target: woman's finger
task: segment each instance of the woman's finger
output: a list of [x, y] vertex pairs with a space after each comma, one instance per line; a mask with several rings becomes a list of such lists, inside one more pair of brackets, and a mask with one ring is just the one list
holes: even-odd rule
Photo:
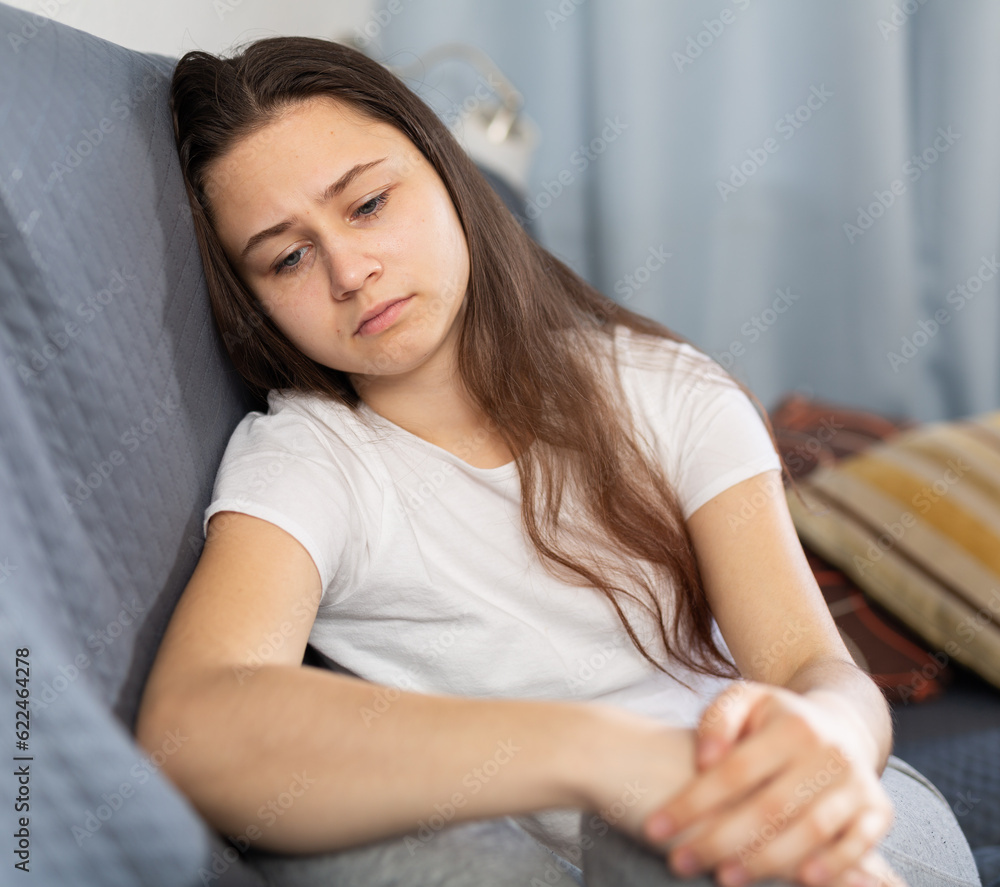
[[[831, 840], [857, 810], [857, 794], [849, 790], [836, 790], [839, 777], [830, 775], [821, 758], [813, 757], [810, 763], [805, 763], [785, 772], [713, 819], [712, 827], [706, 829], [693, 840], [675, 845], [669, 857], [679, 874], [690, 874], [693, 867], [684, 863], [689, 856], [698, 862], [698, 872], [725, 864], [730, 879], [721, 883], [738, 883], [739, 869], [746, 870], [744, 882], [754, 877], [791, 875], [808, 855]], [[825, 816], [817, 816], [814, 811], [818, 793], [824, 789], [819, 784], [835, 788], [828, 799], [825, 791], [822, 797]], [[798, 820], [793, 840], [777, 840]]]
[[647, 839], [658, 845], [663, 845], [665, 834], [654, 830], [657, 817], [665, 817], [670, 823], [669, 835], [675, 835], [699, 819], [713, 814], [725, 812], [777, 774], [788, 765], [787, 735], [778, 722], [765, 726], [760, 732], [749, 736], [712, 768], [695, 776], [658, 811], [647, 819], [644, 831]]
[[815, 868], [804, 865], [820, 858], [819, 854], [838, 844], [851, 829], [858, 818], [858, 794], [848, 786], [841, 786], [823, 793], [806, 808], [790, 804], [778, 815], [772, 812], [765, 814], [765, 824], [757, 828], [739, 855], [743, 868], [751, 880], [767, 877], [781, 877], [790, 880], [797, 879], [808, 885], [828, 885], [836, 875], [859, 860], [872, 846], [871, 842], [862, 844], [853, 855], [847, 855], [840, 866], [833, 869], [824, 857]]
[[830, 883], [830, 887], [908, 887], [906, 880], [893, 869], [881, 854], [875, 850], [871, 850], [854, 866], [848, 869]]
[[711, 701], [702, 713], [697, 728], [697, 740], [696, 763], [699, 769], [710, 767], [726, 754], [739, 737], [752, 710], [765, 697], [765, 691], [759, 684], [740, 680], [731, 683]]
[[835, 839], [817, 852], [809, 856], [798, 869], [798, 878], [807, 885], [827, 885], [858, 864], [861, 859], [881, 841], [891, 826], [891, 814], [887, 815], [884, 809], [869, 809], [853, 820]]

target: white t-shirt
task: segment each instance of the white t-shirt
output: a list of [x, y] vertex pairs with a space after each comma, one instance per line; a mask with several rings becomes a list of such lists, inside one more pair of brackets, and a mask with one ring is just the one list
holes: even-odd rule
[[[593, 700], [616, 704], [679, 726], [694, 727], [702, 708], [727, 682], [675, 666], [674, 673], [696, 689], [692, 692], [653, 667], [636, 651], [607, 598], [595, 589], [570, 585], [546, 573], [521, 527], [519, 478], [515, 462], [489, 469], [473, 467], [458, 456], [411, 433], [362, 406], [374, 429], [361, 422], [346, 405], [287, 389], [268, 392], [268, 413], [249, 412], [235, 428], [222, 459], [203, 527], [218, 510], [238, 511], [272, 522], [294, 536], [312, 556], [321, 577], [323, 596], [308, 641], [361, 678], [410, 691], [486, 697]], [[662, 464], [679, 498], [684, 518], [731, 485], [781, 465], [764, 426], [750, 400], [723, 375], [718, 365], [689, 345], [641, 335], [619, 325], [614, 333], [622, 383], [640, 433]], [[565, 855], [579, 839], [578, 814], [556, 811], [515, 818], [544, 844]], [[727, 650], [716, 625], [715, 639]]]

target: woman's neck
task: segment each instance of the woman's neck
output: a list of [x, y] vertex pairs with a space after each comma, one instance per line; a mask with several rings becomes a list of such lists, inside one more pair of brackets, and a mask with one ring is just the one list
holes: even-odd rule
[[456, 368], [438, 368], [425, 364], [417, 375], [369, 377], [363, 381], [352, 378], [359, 395], [372, 411], [414, 435], [452, 453], [475, 467], [484, 468], [499, 467], [512, 461], [514, 457], [499, 435], [492, 421], [482, 413], [462, 383]]

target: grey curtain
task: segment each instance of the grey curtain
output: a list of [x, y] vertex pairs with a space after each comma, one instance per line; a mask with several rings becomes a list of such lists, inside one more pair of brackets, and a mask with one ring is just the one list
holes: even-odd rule
[[[845, 0], [804, 3], [791, 0], [730, 0], [726, 3], [685, 0], [394, 0], [378, 4], [368, 28], [368, 51], [390, 64], [405, 64], [439, 44], [460, 40], [484, 49], [523, 93], [542, 135], [529, 176], [527, 208], [545, 245], [615, 300], [667, 324], [712, 354], [752, 387], [767, 407], [792, 388], [847, 404], [931, 421], [1000, 408], [998, 251], [1000, 240], [1000, 4], [986, 0]], [[480, 84], [474, 71], [459, 62], [440, 65], [410, 82], [440, 110], [454, 115]]]

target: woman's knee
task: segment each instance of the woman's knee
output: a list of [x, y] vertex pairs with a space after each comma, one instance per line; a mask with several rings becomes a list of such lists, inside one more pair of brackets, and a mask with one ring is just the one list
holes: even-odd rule
[[[652, 850], [612, 827], [600, 817], [584, 817], [581, 829], [585, 878], [587, 887], [718, 887], [712, 873], [692, 878], [681, 878], [674, 875], [666, 860], [666, 856]], [[786, 881], [756, 882], [755, 887], [792, 887]]]
[[316, 854], [279, 854], [256, 850], [247, 852], [246, 861], [259, 871], [275, 887], [387, 887], [403, 884], [425, 887], [480, 887], [485, 883], [502, 887], [534, 887], [538, 885], [558, 887], [577, 887], [581, 882], [578, 869], [553, 854], [507, 817], [461, 823], [434, 830], [421, 830], [347, 849]]
[[906, 762], [894, 756], [890, 756], [881, 781], [894, 806], [894, 819], [891, 829], [878, 847], [896, 871], [913, 887], [981, 887], [974, 856], [950, 806], [939, 790], [922, 774]]

